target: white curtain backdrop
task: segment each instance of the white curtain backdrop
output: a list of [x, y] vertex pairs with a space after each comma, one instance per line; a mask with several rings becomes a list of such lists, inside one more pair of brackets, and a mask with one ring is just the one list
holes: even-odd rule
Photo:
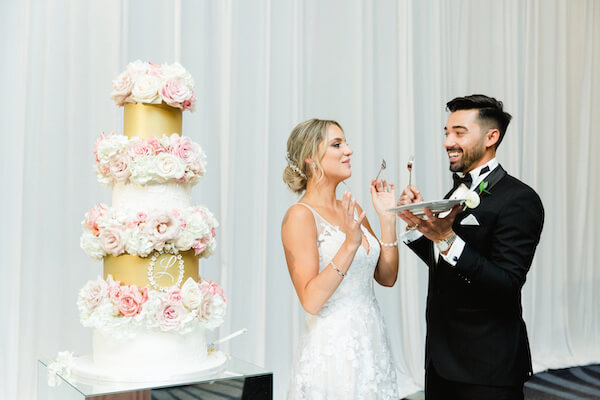
[[[291, 285], [280, 242], [280, 220], [295, 199], [282, 182], [286, 138], [296, 123], [315, 116], [340, 121], [355, 152], [350, 188], [379, 232], [366, 187], [384, 157], [388, 166], [383, 176], [401, 188], [407, 184], [406, 160], [415, 154], [414, 180], [428, 200], [441, 197], [451, 184], [442, 143], [446, 101], [456, 96], [482, 92], [499, 98], [514, 118], [497, 156], [507, 171], [537, 189], [546, 209], [546, 221], [538, 251], [524, 290], [523, 301], [536, 371], [600, 361], [600, 266], [594, 257], [600, 231], [600, 163], [595, 153], [600, 146], [600, 135], [592, 133], [600, 124], [600, 2], [592, 0], [453, 0], [311, 1], [293, 0], [208, 0], [200, 1], [124, 0], [21, 0], [0, 4], [0, 74], [2, 81], [0, 168], [1, 173], [0, 300], [3, 309], [0, 330], [0, 399], [34, 399], [36, 391], [36, 361], [67, 349], [83, 355], [91, 351], [91, 331], [80, 326], [75, 300], [80, 286], [101, 273], [101, 263], [91, 262], [79, 247], [80, 221], [91, 206], [99, 202], [110, 203], [110, 189], [98, 185], [93, 172], [93, 146], [101, 131], [122, 133], [122, 112], [110, 99], [111, 81], [130, 61], [141, 59], [158, 63], [180, 61], [196, 79], [197, 112], [184, 114], [184, 133], [200, 143], [209, 157], [208, 173], [194, 189], [193, 200], [210, 208], [220, 221], [218, 253], [201, 263], [201, 274], [223, 284], [230, 303], [226, 322], [215, 335], [224, 335], [246, 326], [250, 332], [224, 346], [231, 354], [274, 371], [275, 399], [284, 397], [295, 347], [304, 315]], [[402, 377], [402, 395], [418, 390], [423, 385], [426, 267], [404, 247], [400, 247], [400, 276], [394, 288], [378, 288], [377, 294], [387, 321], [394, 357]]]

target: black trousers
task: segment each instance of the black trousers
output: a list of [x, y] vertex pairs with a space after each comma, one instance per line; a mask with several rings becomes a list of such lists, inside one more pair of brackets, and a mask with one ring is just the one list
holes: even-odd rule
[[450, 381], [443, 378], [435, 370], [432, 363], [429, 363], [426, 373], [425, 380], [425, 400], [520, 400], [524, 400], [523, 388], [523, 384], [515, 386], [493, 386], [481, 385]]

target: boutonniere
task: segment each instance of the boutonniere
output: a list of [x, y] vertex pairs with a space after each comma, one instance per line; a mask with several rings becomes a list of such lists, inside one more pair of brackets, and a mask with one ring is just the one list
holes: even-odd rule
[[479, 189], [479, 193], [477, 193], [473, 190], [468, 192], [465, 198], [465, 205], [462, 211], [464, 211], [468, 208], [473, 209], [477, 207], [480, 203], [480, 195], [483, 193], [492, 194], [487, 190], [488, 182], [484, 180], [479, 185], [477, 189]]

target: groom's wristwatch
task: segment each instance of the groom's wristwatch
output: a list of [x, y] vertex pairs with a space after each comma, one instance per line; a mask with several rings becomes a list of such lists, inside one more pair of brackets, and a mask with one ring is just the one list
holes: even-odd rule
[[454, 232], [450, 237], [444, 239], [438, 240], [440, 241], [436, 242], [436, 246], [441, 253], [444, 253], [449, 250], [455, 240], [456, 240], [457, 236]]

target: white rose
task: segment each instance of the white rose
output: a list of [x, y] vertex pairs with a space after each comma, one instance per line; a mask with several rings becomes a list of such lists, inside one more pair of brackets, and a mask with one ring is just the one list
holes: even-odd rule
[[469, 191], [466, 196], [465, 203], [467, 207], [472, 209], [477, 207], [480, 203], [480, 199], [479, 195], [475, 192], [473, 191]]
[[162, 100], [159, 95], [159, 90], [161, 86], [160, 79], [154, 76], [149, 75], [139, 76], [135, 83], [131, 95], [133, 100], [138, 103], [160, 104]]
[[213, 329], [221, 325], [224, 321], [226, 310], [226, 303], [222, 297], [218, 295], [213, 296], [209, 306], [209, 316], [206, 322], [206, 327], [209, 329]]
[[151, 253], [154, 248], [153, 242], [149, 240], [148, 236], [139, 230], [135, 230], [129, 234], [125, 244], [125, 249], [127, 253], [136, 256], [144, 257]]
[[124, 71], [112, 82], [113, 88], [111, 95], [112, 99], [119, 105], [123, 105], [127, 100], [130, 95], [134, 85], [134, 82], [131, 75], [128, 71]]
[[124, 152], [128, 149], [129, 140], [126, 136], [122, 135], [113, 135], [98, 143], [97, 148], [97, 156], [100, 163], [107, 166], [110, 162], [110, 158], [117, 154], [117, 153]]
[[151, 181], [156, 177], [158, 177], [155, 167], [155, 162], [154, 157], [139, 157], [134, 162], [131, 167], [131, 173], [130, 182], [134, 182], [143, 185]]
[[173, 64], [163, 64], [161, 67], [161, 76], [164, 81], [176, 78], [180, 78], [184, 80], [185, 83], [191, 91], [194, 87], [194, 81], [190, 73], [182, 66], [178, 62]]
[[77, 302], [78, 308], [81, 315], [87, 315], [97, 308], [108, 295], [108, 284], [99, 276], [98, 279], [94, 281], [88, 281], [82, 289], [80, 290]]
[[192, 278], [188, 278], [184, 284], [181, 289], [182, 299], [184, 306], [191, 310], [197, 310], [201, 306], [203, 298], [203, 294], [197, 284]]
[[194, 241], [197, 237], [191, 232], [187, 228], [178, 236], [174, 243], [175, 246], [178, 250], [183, 251], [189, 250], [192, 246]]
[[132, 62], [127, 65], [126, 70], [135, 81], [140, 77], [148, 74], [150, 69], [149, 63], [139, 60], [135, 60], [137, 61]]
[[80, 246], [88, 256], [92, 258], [95, 261], [101, 261], [106, 254], [99, 240], [93, 233], [89, 231], [85, 231], [82, 235], [80, 239]]
[[155, 159], [155, 168], [157, 175], [166, 180], [176, 179], [180, 179], [185, 175], [185, 171], [186, 167], [185, 162], [178, 157], [166, 152], [164, 153], [160, 153]]

